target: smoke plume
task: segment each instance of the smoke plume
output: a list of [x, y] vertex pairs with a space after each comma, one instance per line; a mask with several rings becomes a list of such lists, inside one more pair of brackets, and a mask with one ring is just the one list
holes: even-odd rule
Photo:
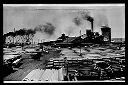
[[54, 32], [56, 28], [50, 23], [45, 23], [47, 24], [43, 26], [44, 28], [44, 32], [50, 35], [52, 35]]
[[73, 22], [76, 23], [74, 24], [78, 26], [81, 25], [81, 19], [79, 17], [75, 17], [73, 20]]
[[88, 11], [89, 12], [85, 12], [81, 13], [83, 19], [91, 22], [94, 20], [93, 17], [90, 16], [90, 12]]
[[43, 25], [39, 25], [34, 28], [35, 32], [38, 32], [36, 31], [40, 32], [45, 33], [49, 35], [53, 35], [56, 28], [56, 27], [52, 25], [52, 24], [48, 22], [49, 23], [47, 23]]
[[17, 30], [13, 32], [10, 32], [6, 34], [3, 35], [6, 36], [16, 36], [21, 35], [19, 36], [26, 35], [33, 34], [31, 35], [35, 34], [35, 31], [33, 29], [29, 29], [23, 28], [24, 29]]

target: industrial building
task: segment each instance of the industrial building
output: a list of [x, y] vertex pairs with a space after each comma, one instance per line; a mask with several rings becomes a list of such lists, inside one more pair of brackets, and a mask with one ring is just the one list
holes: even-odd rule
[[111, 28], [104, 26], [103, 25], [101, 29], [103, 37], [103, 41], [109, 43], [111, 42]]
[[101, 35], [97, 32], [93, 32], [93, 30], [92, 32], [93, 28], [91, 29], [87, 29], [85, 34], [81, 35], [77, 37], [73, 37], [67, 36], [64, 34], [63, 34], [55, 41], [45, 42], [42, 44], [46, 45], [56, 46], [59, 47], [57, 46], [62, 47], [74, 46], [72, 47], [77, 46], [81, 46], [79, 45], [84, 46], [90, 44], [107, 44], [111, 43], [111, 28], [104, 26], [101, 27], [102, 34]]

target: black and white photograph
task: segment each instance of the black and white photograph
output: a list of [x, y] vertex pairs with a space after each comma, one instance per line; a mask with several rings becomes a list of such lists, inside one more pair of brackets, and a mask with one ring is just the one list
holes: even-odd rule
[[6, 83], [11, 82], [15, 83], [19, 82], [32, 83], [36, 82], [37, 83], [41, 83], [48, 82], [52, 83], [57, 82], [63, 83], [66, 82], [70, 83], [73, 82], [125, 82], [125, 74], [126, 76], [125, 69], [125, 4], [3, 4], [3, 69], [4, 73], [3, 82]]

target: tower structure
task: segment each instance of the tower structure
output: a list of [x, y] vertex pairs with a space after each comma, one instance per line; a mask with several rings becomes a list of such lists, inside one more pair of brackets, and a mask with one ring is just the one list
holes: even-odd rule
[[111, 28], [110, 28], [106, 26], [102, 26], [101, 29], [103, 37], [103, 41], [109, 43], [111, 42]]

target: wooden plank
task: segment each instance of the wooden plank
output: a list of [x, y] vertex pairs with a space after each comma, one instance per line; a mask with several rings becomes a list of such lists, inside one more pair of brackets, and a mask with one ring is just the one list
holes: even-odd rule
[[43, 70], [38, 69], [36, 72], [31, 78], [32, 81], [39, 81], [39, 79], [43, 71]]
[[55, 81], [58, 81], [58, 70], [55, 70]]
[[58, 81], [60, 81], [64, 80], [63, 73], [63, 69], [61, 69], [63, 68], [59, 69], [58, 73], [59, 71], [58, 76]]
[[46, 69], [43, 74], [41, 78], [39, 79], [42, 81], [48, 81], [49, 79], [49, 75], [51, 75], [50, 69]]
[[56, 81], [56, 77], [55, 79], [56, 75], [55, 72], [57, 71], [54, 69], [53, 68], [51, 74], [52, 72], [50, 81]]
[[16, 65], [21, 61], [22, 58], [16, 60], [12, 63]]
[[24, 79], [23, 77], [23, 81], [31, 81], [31, 77], [36, 74], [36, 72], [37, 68], [36, 70], [32, 70]]

